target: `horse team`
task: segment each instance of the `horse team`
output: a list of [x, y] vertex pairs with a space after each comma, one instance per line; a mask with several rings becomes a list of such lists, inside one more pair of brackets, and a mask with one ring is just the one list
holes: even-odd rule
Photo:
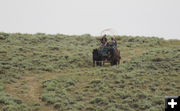
[[100, 66], [104, 65], [105, 62], [110, 62], [111, 65], [117, 65], [117, 67], [120, 63], [121, 56], [120, 55], [120, 51], [116, 48], [112, 49], [114, 48], [109, 48], [111, 49], [107, 50], [107, 56], [103, 56], [103, 55], [98, 49], [94, 49], [93, 52], [93, 66]]

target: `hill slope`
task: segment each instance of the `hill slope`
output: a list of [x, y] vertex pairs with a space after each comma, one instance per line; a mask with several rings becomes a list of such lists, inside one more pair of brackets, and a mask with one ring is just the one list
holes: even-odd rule
[[100, 37], [93, 37], [87, 34], [79, 36], [69, 36], [60, 34], [54, 35], [47, 35], [42, 33], [34, 34], [16, 34], [0, 33], [0, 108], [4, 111], [49, 111], [54, 110], [67, 111], [71, 110], [76, 111], [82, 110], [91, 111], [100, 110], [115, 111], [134, 111], [138, 110], [142, 111], [146, 110], [153, 111], [159, 111], [164, 109], [164, 96], [173, 95], [180, 95], [179, 88], [180, 90], [180, 76], [178, 72], [180, 72], [180, 40], [165, 40], [157, 38], [118, 36], [116, 38], [118, 42], [118, 48], [120, 49], [122, 58], [120, 67], [112, 66], [107, 65], [103, 67], [92, 67], [92, 50], [98, 47]]

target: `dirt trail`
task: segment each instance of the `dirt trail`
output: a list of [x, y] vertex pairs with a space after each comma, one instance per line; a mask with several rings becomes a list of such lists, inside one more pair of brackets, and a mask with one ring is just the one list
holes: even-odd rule
[[36, 74], [24, 76], [19, 80], [15, 83], [10, 84], [6, 84], [6, 91], [13, 96], [16, 97], [20, 98], [30, 104], [34, 103], [35, 102], [39, 102], [41, 104], [40, 109], [40, 111], [57, 111], [52, 107], [54, 106], [48, 106], [43, 102], [41, 101], [40, 96], [42, 92], [42, 86], [41, 88], [42, 81], [50, 79], [57, 77], [57, 76], [61, 74], [59, 73], [45, 73], [41, 74]]
[[[121, 50], [121, 54], [122, 58], [121, 63], [122, 65], [124, 61], [125, 62], [129, 61], [133, 58], [139, 56], [146, 50], [147, 50], [146, 47], [142, 47], [144, 48], [133, 48], [133, 53], [127, 50]], [[131, 48], [131, 50], [132, 50], [132, 49]]]

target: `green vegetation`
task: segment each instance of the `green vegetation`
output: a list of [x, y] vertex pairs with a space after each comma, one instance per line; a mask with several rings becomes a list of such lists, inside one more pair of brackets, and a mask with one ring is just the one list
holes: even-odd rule
[[120, 66], [111, 66], [108, 64], [102, 67], [92, 67], [92, 50], [98, 47], [100, 37], [93, 37], [88, 34], [77, 36], [73, 35], [71, 36], [59, 34], [53, 35], [49, 35], [41, 33], [33, 34], [24, 34], [16, 33], [12, 34], [6, 33], [0, 33], [0, 110], [5, 111], [66, 111], [113, 111], [162, 111], [164, 107], [164, 97], [168, 95], [180, 95], [180, 46], [180, 40], [165, 40], [153, 37], [140, 37], [116, 36], [119, 50], [120, 49], [122, 58]]

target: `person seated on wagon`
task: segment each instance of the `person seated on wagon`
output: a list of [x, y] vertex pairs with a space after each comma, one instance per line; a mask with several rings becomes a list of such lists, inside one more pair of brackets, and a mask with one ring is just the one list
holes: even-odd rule
[[117, 42], [114, 37], [111, 38], [112, 44], [113, 49], [114, 48], [117, 47]]
[[102, 37], [101, 42], [101, 46], [106, 46], [107, 45], [107, 41], [106, 34]]

